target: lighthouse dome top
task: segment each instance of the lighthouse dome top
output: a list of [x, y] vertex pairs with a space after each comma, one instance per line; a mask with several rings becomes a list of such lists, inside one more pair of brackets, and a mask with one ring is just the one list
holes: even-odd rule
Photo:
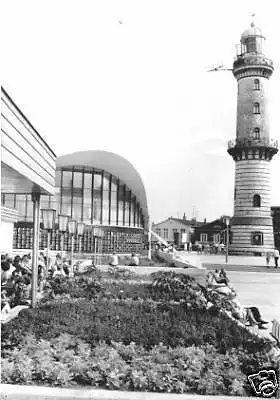
[[248, 37], [264, 37], [260, 28], [255, 26], [254, 22], [253, 21], [250, 25], [250, 27], [248, 28], [242, 33], [241, 38], [241, 42], [245, 41]]

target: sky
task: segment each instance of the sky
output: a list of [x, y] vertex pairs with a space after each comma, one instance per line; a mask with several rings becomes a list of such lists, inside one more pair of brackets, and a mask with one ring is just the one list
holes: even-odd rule
[[[94, 149], [114, 152], [128, 159], [139, 172], [145, 185], [151, 221], [158, 222], [170, 216], [204, 219], [208, 221], [233, 213], [234, 162], [227, 152], [227, 141], [235, 138], [236, 124], [237, 83], [230, 71], [207, 72], [211, 66], [223, 63], [225, 67], [231, 68], [242, 32], [250, 26], [251, 16], [255, 12], [255, 24], [261, 27], [267, 39], [267, 56], [274, 60], [275, 70], [270, 81], [270, 136], [279, 140], [279, 115], [280, 63], [279, 39], [280, 35], [278, 0], [236, 0], [232, 2], [221, 0], [203, 1], [171, 0], [2, 0], [2, 85], [49, 145], [58, 156], [73, 152]], [[280, 155], [276, 155], [271, 163], [272, 179], [272, 205], [280, 205], [280, 187], [279, 183]]]

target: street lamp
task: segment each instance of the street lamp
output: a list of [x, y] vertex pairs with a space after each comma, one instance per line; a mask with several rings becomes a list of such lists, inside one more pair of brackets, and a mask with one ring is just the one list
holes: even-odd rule
[[60, 214], [58, 216], [59, 231], [61, 232], [61, 259], [63, 258], [64, 240], [64, 235], [67, 230], [69, 216]]
[[74, 236], [76, 232], [77, 224], [78, 223], [74, 220], [72, 219], [68, 221], [68, 229], [69, 233], [71, 236], [71, 268], [73, 272], [73, 260], [74, 242]]
[[228, 262], [228, 255], [229, 239], [229, 226], [230, 218], [229, 216], [225, 216], [224, 218], [226, 226], [226, 265]]
[[49, 270], [49, 259], [50, 241], [50, 235], [52, 230], [54, 229], [55, 223], [56, 210], [54, 209], [42, 209], [41, 211], [42, 213], [43, 229], [47, 230], [47, 267]]
[[78, 223], [77, 224], [77, 233], [79, 237], [79, 252], [81, 252], [81, 240], [82, 236], [84, 233], [85, 224], [81, 222], [80, 222]]

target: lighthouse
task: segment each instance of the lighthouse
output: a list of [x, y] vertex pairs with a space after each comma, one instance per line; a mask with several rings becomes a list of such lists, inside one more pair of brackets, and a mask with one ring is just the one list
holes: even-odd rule
[[278, 150], [278, 143], [270, 137], [268, 107], [268, 90], [269, 80], [274, 70], [272, 61], [264, 53], [265, 38], [260, 29], [252, 22], [249, 28], [243, 32], [237, 50], [237, 54], [233, 64], [232, 72], [238, 84], [236, 138], [228, 143], [228, 152], [235, 162], [234, 212], [231, 224], [231, 238], [230, 251], [235, 254], [262, 254], [274, 248], [274, 241], [271, 211], [271, 195], [270, 172], [271, 160]]

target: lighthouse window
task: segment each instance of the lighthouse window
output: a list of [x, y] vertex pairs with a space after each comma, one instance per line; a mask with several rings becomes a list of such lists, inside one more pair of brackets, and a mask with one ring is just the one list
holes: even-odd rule
[[259, 114], [260, 112], [260, 107], [259, 103], [255, 102], [254, 105], [254, 112], [255, 114]]
[[263, 245], [263, 233], [261, 232], [253, 232], [252, 235], [251, 240], [252, 238], [252, 244], [255, 245]]
[[259, 140], [260, 138], [260, 129], [259, 128], [255, 128], [254, 131], [254, 139], [255, 139]]
[[253, 196], [253, 206], [256, 207], [260, 207], [261, 205], [261, 199], [260, 195], [256, 194]]
[[260, 90], [260, 84], [259, 79], [255, 79], [254, 82], [254, 89], [256, 90]]

